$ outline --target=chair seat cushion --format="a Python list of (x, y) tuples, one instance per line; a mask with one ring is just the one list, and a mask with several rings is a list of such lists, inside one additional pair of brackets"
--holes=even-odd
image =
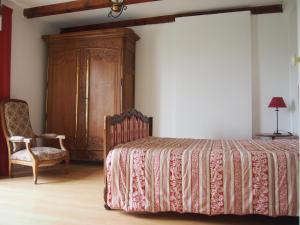
[[(61, 149), (60, 149), (49, 147), (35, 147), (31, 149), (34, 155), (38, 157), (39, 160), (52, 160), (61, 158), (66, 156), (68, 152)], [(27, 149), (23, 149), (12, 154), (11, 157), (12, 160), (31, 161), (32, 161), (30, 154)]]

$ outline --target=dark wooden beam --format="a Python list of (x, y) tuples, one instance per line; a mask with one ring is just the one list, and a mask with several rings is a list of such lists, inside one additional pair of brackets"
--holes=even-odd
[(281, 4), (276, 5), (263, 6), (257, 7), (252, 7), (250, 10), (252, 14), (260, 14), (277, 13), (282, 13), (283, 11), (283, 5)]
[(137, 19), (131, 20), (119, 21), (108, 23), (104, 23), (96, 24), (81, 26), (66, 28), (61, 28), (61, 33), (74, 32), (94, 30), (100, 29), (113, 28), (117, 28), (137, 26), (154, 24), (175, 22), (175, 18), (186, 17), (204, 15), (215, 14), (235, 12), (249, 11), (253, 14), (281, 13), (284, 11), (282, 5), (270, 5), (266, 6), (248, 7), (232, 8), (212, 10), (208, 10), (196, 12), (183, 13), (172, 15), (163, 16), (147, 18)]
[(176, 18), (182, 17), (186, 17), (204, 15), (217, 14), (235, 12), (250, 11), (252, 15), (253, 14), (259, 14), (278, 13), (282, 13), (283, 11), (283, 6), (280, 4), (276, 5), (259, 6), (253, 7), (244, 7), (230, 8), (211, 10), (206, 10), (197, 12), (193, 12), (176, 14)]
[[(61, 14), (76, 12), (94, 9), (109, 8), (111, 5), (109, 0), (77, 0), (75, 1), (71, 1), (67, 2), (48, 5), (30, 8), (24, 9), (23, 13), (25, 17), (30, 18), (42, 17), (47, 16)], [(126, 5), (142, 3), (158, 1), (161, 1), (159, 0), (127, 0)]]
[(163, 16), (159, 17), (155, 17), (140, 19), (129, 20), (112, 22), (111, 23), (95, 24), (90, 25), (82, 26), (67, 28), (63, 28), (61, 29), (61, 33), (73, 32), (82, 31), (96, 30), (98, 29), (117, 28), (126, 27), (139, 26), (151, 24), (157, 24), (175, 22), (175, 16)]

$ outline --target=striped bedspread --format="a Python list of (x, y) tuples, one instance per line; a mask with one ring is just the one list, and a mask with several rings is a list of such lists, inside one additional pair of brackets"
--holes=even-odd
[(107, 205), (113, 209), (122, 209), (129, 212), (166, 212), (170, 211), (182, 213), (194, 213), (210, 215), (231, 214), (237, 215), (258, 214), (272, 216), (299, 216), (298, 199), (298, 185), (299, 145), (298, 140), (277, 140), (273, 141), (253, 140), (203, 140), (160, 138), (150, 137), (121, 145), (110, 152), (106, 160), (107, 184)]

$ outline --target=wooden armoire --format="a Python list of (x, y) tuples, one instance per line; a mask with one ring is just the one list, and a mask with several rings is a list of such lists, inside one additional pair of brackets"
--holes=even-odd
[(47, 44), (48, 48), (48, 69), (46, 103), (46, 133), (52, 133), (65, 134), (67, 138), (65, 144), (71, 155), (71, 160), (79, 160), (98, 161), (103, 159), (104, 116), (120, 113), (134, 107), (135, 56), (135, 45), (139, 38), (131, 29), (111, 29), (83, 32), (53, 35), (43, 37)]

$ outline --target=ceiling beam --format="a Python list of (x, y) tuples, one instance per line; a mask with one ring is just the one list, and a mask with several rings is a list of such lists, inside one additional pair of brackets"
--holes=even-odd
[(82, 26), (63, 28), (61, 29), (61, 33), (76, 32), (93, 30), (111, 28), (117, 28), (137, 26), (154, 24), (175, 22), (176, 18), (186, 17), (215, 14), (237, 12), (249, 11), (253, 14), (259, 14), (278, 13), (282, 13), (283, 9), (282, 5), (268, 5), (266, 6), (249, 7), (229, 8), (223, 9), (207, 10), (195, 12), (182, 13), (173, 15), (169, 15), (156, 17), (146, 18), (130, 20), (119, 21), (107, 23), (94, 24)]
[[(47, 16), (62, 14), (76, 12), (95, 9), (107, 8), (111, 6), (110, 1), (108, 0), (78, 0), (74, 1), (71, 1), (67, 2), (48, 5), (30, 8), (24, 9), (23, 13), (25, 17), (30, 18), (42, 17)], [(126, 0), (126, 5), (142, 3), (158, 1), (161, 1), (159, 0)]]
[(250, 11), (252, 15), (253, 14), (260, 14), (277, 13), (281, 13), (283, 12), (283, 8), (282, 4), (279, 4), (275, 5), (258, 6), (252, 7), (245, 7), (229, 8), (210, 10), (198, 11), (200, 12), (184, 13), (176, 14), (176, 18), (182, 17), (186, 17), (204, 15), (216, 14), (225, 13), (235, 12)]
[(85, 31), (102, 29), (113, 28), (129, 27), (136, 26), (140, 26), (144, 25), (155, 24), (168, 23), (175, 22), (175, 16), (161, 16), (159, 17), (155, 17), (139, 19), (128, 20), (112, 22), (108, 23), (96, 24), (81, 26), (61, 29), (61, 33)]

